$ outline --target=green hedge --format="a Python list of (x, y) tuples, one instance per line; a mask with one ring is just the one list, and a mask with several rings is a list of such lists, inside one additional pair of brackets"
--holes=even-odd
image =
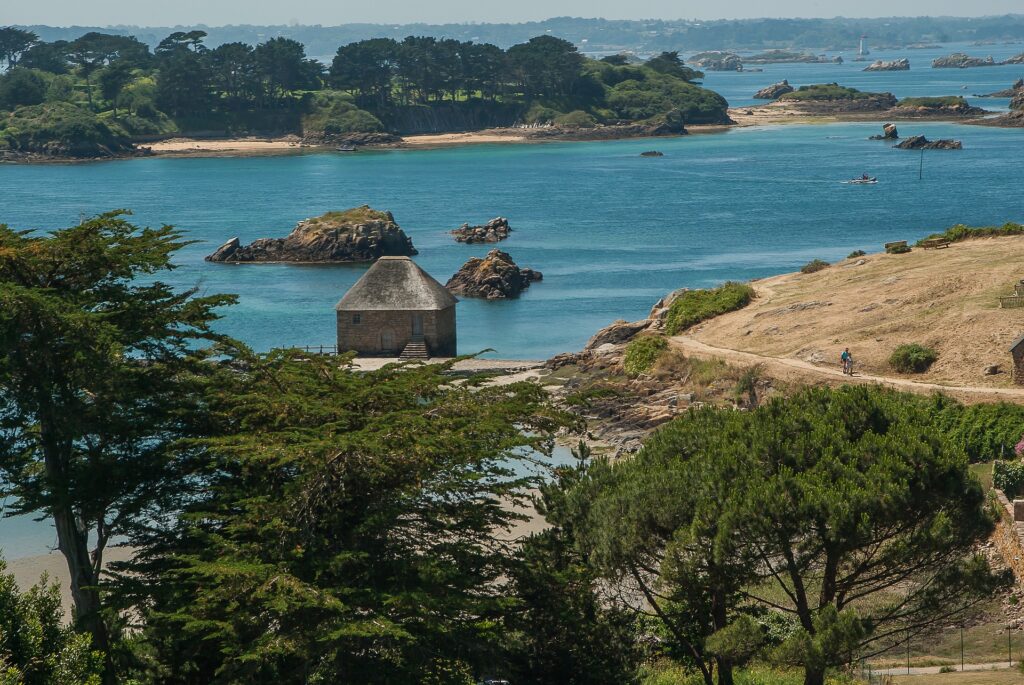
[(1006, 496), (1011, 499), (1024, 492), (1024, 462), (1017, 460), (1012, 461), (996, 461), (993, 465), (993, 486), (1003, 491)]
[(1024, 406), (1004, 402), (975, 404), (967, 406), (941, 396), (936, 401), (933, 411), (937, 427), (955, 444), (963, 448), (972, 464), (1013, 456), (1015, 447), (1024, 433)]
[(753, 299), (754, 290), (750, 285), (734, 282), (728, 282), (714, 289), (686, 291), (671, 304), (666, 319), (666, 330), (669, 335), (674, 335), (700, 322), (728, 312), (743, 308)]
[(634, 338), (627, 346), (623, 364), (627, 375), (636, 376), (647, 371), (654, 365), (658, 358), (668, 345), (667, 340), (661, 336), (647, 335)]
[(808, 274), (817, 272), (829, 267), (830, 263), (820, 259), (814, 259), (803, 266), (800, 270), (801, 273)]
[(901, 99), (896, 106), (901, 107), (908, 107), (915, 108), (919, 107), (930, 108), (937, 108), (964, 105), (968, 104), (962, 96), (939, 96), (937, 97), (910, 97)]

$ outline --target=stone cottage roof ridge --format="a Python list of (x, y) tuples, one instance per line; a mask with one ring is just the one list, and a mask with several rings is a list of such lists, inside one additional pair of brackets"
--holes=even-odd
[(406, 256), (385, 256), (378, 259), (348, 291), (335, 307), (336, 311), (363, 311), (388, 310), (439, 311), (454, 306), (458, 300), (442, 285)]

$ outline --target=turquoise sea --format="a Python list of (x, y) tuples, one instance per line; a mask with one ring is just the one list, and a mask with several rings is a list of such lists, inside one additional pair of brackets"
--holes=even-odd
[[(490, 357), (541, 358), (580, 347), (593, 332), (613, 320), (643, 318), (657, 299), (674, 288), (711, 286), (729, 279), (750, 279), (793, 270), (812, 259), (837, 260), (856, 249), (877, 250), (888, 240), (912, 240), (955, 223), (989, 224), (1024, 220), (1024, 132), (944, 123), (899, 123), (900, 133), (962, 139), (964, 151), (903, 152), (866, 137), (881, 131), (880, 122), (756, 127), (670, 139), (526, 145), (491, 145), (435, 150), (305, 154), (281, 157), (198, 159), (150, 158), (87, 164), (0, 165), (0, 221), (20, 229), (50, 229), (75, 224), (81, 217), (117, 208), (131, 208), (140, 224), (174, 223), (197, 242), (179, 254), (180, 267), (167, 278), (180, 287), (239, 294), (241, 304), (224, 312), (221, 328), (263, 351), (273, 346), (334, 344), (334, 304), (366, 268), (362, 266), (215, 265), (202, 259), (226, 239), (286, 235), (299, 219), (364, 203), (392, 211), (420, 251), (417, 261), (443, 283), (470, 256), (482, 256), (490, 247), (458, 245), (445, 232), (465, 222), (480, 223), (499, 215), (508, 217), (515, 233), (501, 245), (520, 264), (541, 270), (545, 277), (518, 300), (500, 302), (462, 301), (458, 310), (460, 353), (491, 349)], [(985, 92), (1005, 87), (1024, 74), (1024, 66), (949, 71), (921, 68), (931, 61), (911, 52), (912, 72), (860, 74), (861, 65), (766, 65), (764, 73), (710, 74), (707, 82), (737, 104), (760, 86), (787, 77), (796, 84), (829, 80), (907, 95)], [(43, 553), (54, 541), (51, 527), (24, 518), (0, 520), (0, 549), (7, 558)], [(966, 49), (998, 59), (1022, 50), (1020, 45)], [(839, 183), (865, 172), (879, 176), (879, 185), (859, 187)], [(640, 158), (640, 151), (659, 148), (664, 158)], [(869, 76), (877, 86), (853, 80)]]

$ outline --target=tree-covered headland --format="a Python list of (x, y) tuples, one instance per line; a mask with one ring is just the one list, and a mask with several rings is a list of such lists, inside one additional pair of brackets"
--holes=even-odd
[(91, 32), (71, 41), (43, 42), (31, 31), (9, 27), (0, 30), (0, 151), (91, 157), (123, 151), (134, 142), (170, 134), (296, 134), (321, 142), (355, 134), (402, 133), (473, 129), (520, 124), (550, 124), (584, 128), (604, 124), (645, 122), (681, 130), (683, 124), (727, 122), (725, 99), (695, 83), (703, 75), (684, 66), (676, 53), (665, 53), (639, 66), (614, 58), (597, 61), (583, 57), (569, 41), (543, 35), (504, 50), (490, 44), (411, 36), (404, 40), (372, 39), (341, 46), (329, 66), (309, 58), (299, 41), (277, 37), (255, 45), (237, 42), (207, 48), (204, 31), (174, 32), (153, 48), (129, 36)]

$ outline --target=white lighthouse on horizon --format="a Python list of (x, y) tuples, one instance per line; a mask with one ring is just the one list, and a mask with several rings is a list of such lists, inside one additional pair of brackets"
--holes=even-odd
[(870, 51), (867, 49), (866, 44), (867, 35), (862, 35), (860, 38), (859, 50), (858, 55), (861, 56), (865, 56), (870, 54)]

